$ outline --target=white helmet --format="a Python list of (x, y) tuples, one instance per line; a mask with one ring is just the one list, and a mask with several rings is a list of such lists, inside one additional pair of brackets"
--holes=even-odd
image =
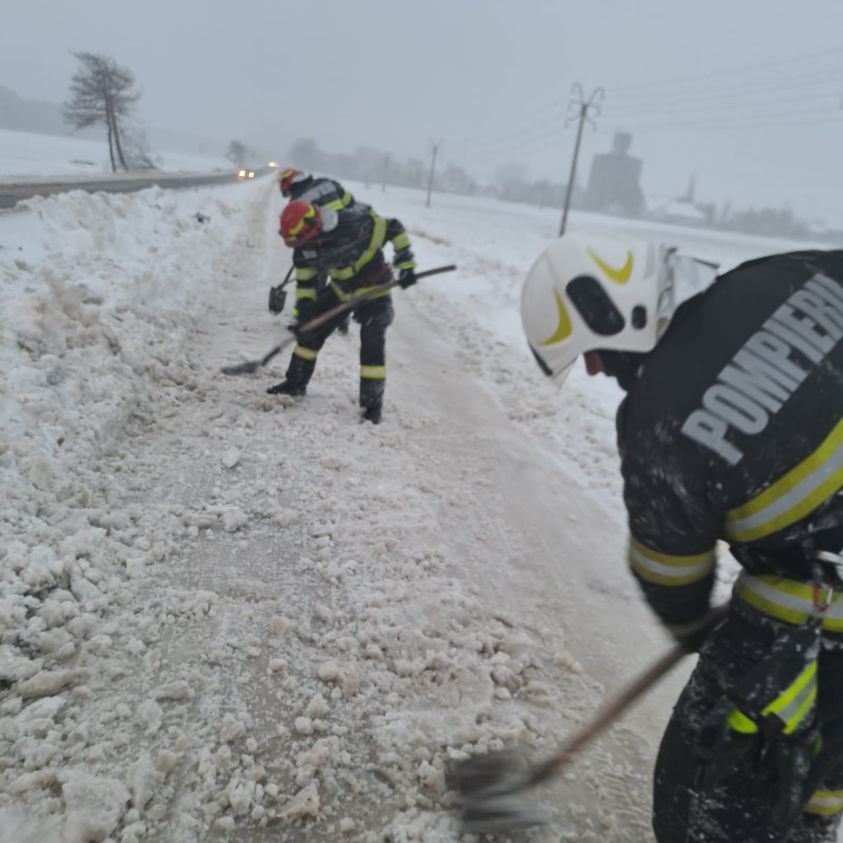
[(674, 286), (674, 249), (654, 242), (626, 242), (576, 233), (563, 236), (544, 250), (529, 272), (522, 291), (521, 307), (522, 323), (531, 348), (545, 374), (563, 380), (580, 354), (597, 349), (637, 352), (651, 351), (667, 327), (676, 305)]

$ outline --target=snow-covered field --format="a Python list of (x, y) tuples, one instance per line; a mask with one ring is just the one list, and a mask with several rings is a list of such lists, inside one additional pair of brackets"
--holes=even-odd
[[(0, 536), (0, 842), (90, 841), (454, 841), (457, 836), (444, 774), (449, 763), (479, 750), (515, 745), (541, 755), (592, 714), (604, 695), (659, 653), (665, 640), (637, 596), (623, 564), (624, 529), (613, 437), (614, 386), (577, 371), (561, 393), (539, 373), (521, 338), (516, 305), (524, 273), (558, 226), (557, 211), (437, 195), (430, 210), (419, 192), (349, 185), (357, 196), (408, 225), (421, 268), (456, 261), (460, 270), (396, 295), (384, 423), (376, 428), (356, 423), (357, 339), (331, 338), (305, 400), (279, 400), (264, 393), (287, 365), (283, 355), (260, 376), (224, 378), (219, 365), (257, 356), (276, 343), (282, 321), (265, 312), (267, 287), (285, 274), (289, 258), (276, 233), (280, 198), (270, 183), (176, 192), (150, 190), (132, 195), (63, 194), (0, 215)], [(657, 739), (682, 676), (677, 675), (541, 795), (553, 822), (517, 840), (627, 843), (649, 840), (649, 773)], [(574, 214), (574, 227), (656, 231), (728, 264), (788, 245)]]
[[(75, 175), (98, 177), (108, 175), (111, 171), (107, 143), (98, 141), (67, 136), (59, 136), (0, 129), (0, 181), (5, 180)], [(171, 172), (195, 172), (232, 171), (232, 164), (220, 155), (195, 155), (154, 150), (152, 158), (160, 170)]]

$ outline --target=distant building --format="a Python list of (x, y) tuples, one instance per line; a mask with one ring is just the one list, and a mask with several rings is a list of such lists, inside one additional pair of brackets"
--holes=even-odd
[(624, 132), (618, 132), (614, 135), (612, 152), (594, 156), (582, 207), (587, 210), (612, 212), (633, 216), (640, 215), (644, 210), (644, 197), (640, 185), (640, 180), (643, 163), (641, 159), (630, 156), (628, 152), (632, 141), (632, 135)]

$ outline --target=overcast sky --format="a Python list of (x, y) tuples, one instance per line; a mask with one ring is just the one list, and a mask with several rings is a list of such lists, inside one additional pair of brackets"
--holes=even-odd
[(741, 205), (790, 203), (801, 215), (823, 217), (843, 227), (841, 172), (843, 134), (843, 2), (835, 0), (479, 0), (136, 0), (2, 0), (0, 7), (0, 82), (23, 96), (61, 102), (75, 65), (70, 50), (106, 52), (134, 71), (143, 90), (141, 113), (147, 125), (225, 140), (235, 137), (261, 144), (281, 160), (296, 136), (312, 136), (328, 151), (348, 151), (365, 143), (403, 156), (426, 156), (431, 138), (444, 139), (443, 156), (484, 178), (506, 161), (521, 161), (533, 176), (565, 179), (576, 134), (563, 125), (571, 84), (606, 88), (605, 104), (596, 131), (585, 131), (582, 180), (594, 151), (607, 151), (617, 127), (634, 132), (632, 152), (644, 158), (643, 186), (650, 194), (679, 195), (695, 174), (698, 198)]

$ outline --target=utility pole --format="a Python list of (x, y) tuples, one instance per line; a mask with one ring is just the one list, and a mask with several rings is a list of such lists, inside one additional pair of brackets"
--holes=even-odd
[(431, 198), (435, 169), (437, 153), (441, 141), (434, 141), (433, 143), (431, 165), (430, 169), (426, 203), (426, 207), (430, 207)]
[(566, 121), (566, 126), (574, 120), (578, 121), (577, 135), (566, 192), (560, 228), (560, 236), (564, 235), (575, 177), (584, 124), (587, 120), (594, 126), (594, 122), (590, 117), (589, 113), (592, 108), (599, 116), (600, 106), (604, 93), (603, 89), (599, 87), (593, 90), (589, 98), (585, 99), (582, 87), (578, 82), (572, 87), (572, 99), (569, 105), (569, 115), (572, 108), (574, 112)]
[(388, 172), (391, 157), (389, 153), (385, 154), (382, 177), (382, 192), (386, 191), (387, 174)]

